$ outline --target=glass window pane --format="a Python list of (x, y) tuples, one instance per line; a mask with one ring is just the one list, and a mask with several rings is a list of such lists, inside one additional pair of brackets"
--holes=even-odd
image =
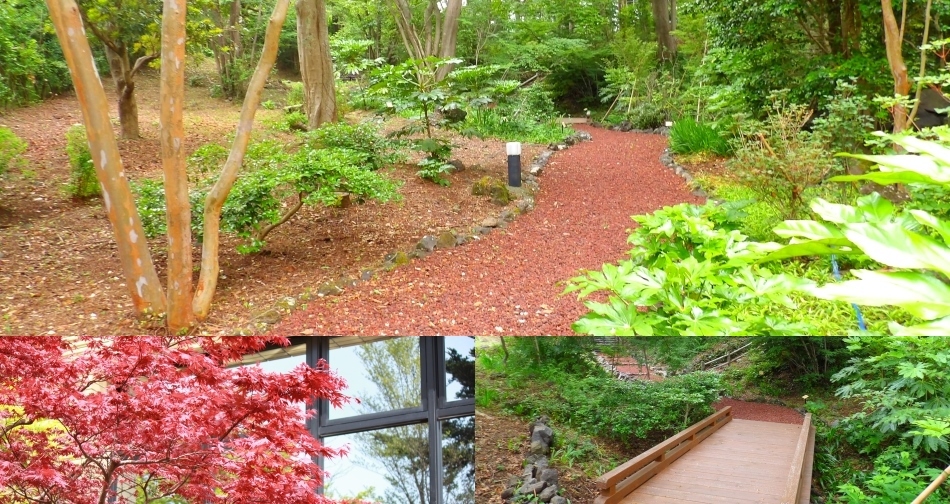
[(341, 408), (330, 408), (329, 419), (335, 419), (349, 417), (356, 415), (421, 407), (421, 375), (419, 338), (415, 337), (397, 338), (393, 337), (370, 343), (363, 343), (358, 339), (354, 340), (360, 344), (330, 349), (329, 362), (330, 368), (346, 380), (348, 387), (345, 393), (360, 400), (360, 404), (350, 403)]
[(349, 452), (345, 457), (325, 460), (325, 468), (329, 475), (324, 488), (324, 494), (334, 499), (355, 499), (374, 503), (397, 504), (430, 504), (429, 483), (428, 431), (426, 424), (416, 424), (328, 438), (324, 442), (331, 447), (348, 446)]
[(452, 401), (474, 397), (475, 385), (475, 342), (474, 337), (461, 336), (461, 337), (445, 337), (446, 401)]
[(475, 504), (475, 467), (474, 448), (475, 420), (473, 416), (442, 421), (443, 502), (447, 504)]

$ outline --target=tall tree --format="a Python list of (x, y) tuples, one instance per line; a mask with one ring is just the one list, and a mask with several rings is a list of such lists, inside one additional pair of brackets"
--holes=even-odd
[[(411, 5), (409, 0), (389, 0), (395, 16), (397, 26), (405, 47), (411, 58), (422, 61), (430, 58), (447, 59), (455, 56), (458, 35), (459, 21), (462, 12), (463, 0), (426, 0), (426, 4), (418, 6)], [(444, 65), (436, 70), (437, 79), (442, 80), (451, 70), (451, 65)], [(423, 10), (420, 16), (419, 9)]]
[(314, 459), (344, 454), (319, 443), (307, 430), (303, 405), (323, 397), (338, 406), (349, 399), (340, 392), (345, 382), (325, 367), (312, 368), (303, 365), (287, 373), (265, 373), (259, 366), (227, 367), (229, 362), (245, 353), (261, 350), (267, 342), (288, 345), (285, 338), (232, 338), (140, 337), (84, 338), (80, 351), (65, 338), (0, 337), (0, 472), (0, 502), (46, 504), (82, 504), (114, 502), (121, 487), (133, 486), (141, 503), (163, 502), (172, 495), (190, 502), (223, 504), (256, 502), (326, 504), (333, 502), (315, 493), (325, 476)]
[[(161, 2), (154, 0), (120, 0), (113, 2), (108, 2), (89, 0), (78, 0), (85, 25), (104, 46), (118, 101), (119, 119), (123, 138), (135, 139), (140, 136), (137, 102), (135, 96), (135, 76), (149, 63), (159, 57), (157, 31), (154, 19), (161, 14)], [(141, 54), (134, 62), (130, 59), (134, 53)]]
[(312, 130), (327, 122), (331, 122), (337, 120), (336, 96), (333, 67), (330, 51), (326, 4), (324, 0), (296, 0), (298, 47), (301, 77), (304, 87), (304, 104), (308, 120), (308, 127)]
[(657, 39), (659, 46), (659, 56), (662, 61), (671, 61), (675, 58), (677, 49), (677, 43), (672, 32), (676, 30), (676, 4), (675, 0), (651, 0)]
[(221, 209), (238, 175), (249, 141), (254, 119), (264, 85), (276, 59), (280, 32), (291, 0), (278, 0), (268, 23), (263, 51), (248, 88), (230, 154), (217, 181), (205, 201), (201, 272), (190, 308), (186, 301), (189, 296), (191, 245), (187, 211), (190, 207), (182, 157), (184, 137), (180, 116), (184, 101), (183, 75), (184, 59), (179, 53), (184, 36), (173, 23), (165, 24), (163, 40), (173, 52), (164, 56), (167, 74), (163, 72), (162, 97), (163, 117), (162, 132), (169, 233), (169, 258), (174, 257), (169, 269), (170, 303), (161, 286), (145, 240), (141, 223), (124, 171), (108, 115), (108, 105), (103, 87), (96, 71), (75, 0), (46, 0), (75, 86), (83, 115), (97, 176), (103, 188), (103, 198), (118, 246), (124, 274), (136, 311), (142, 313), (165, 314), (168, 304), (174, 307), (167, 317), (168, 328), (174, 333), (189, 327), (193, 318), (204, 319), (209, 314), (219, 271), (218, 259)]
[[(903, 26), (898, 24), (891, 0), (881, 0), (884, 27), (886, 56), (890, 67), (894, 83), (894, 93), (900, 97), (908, 96), (910, 91), (910, 84), (907, 67), (903, 57), (902, 49), (903, 39)], [(891, 112), (894, 122), (893, 132), (903, 131), (907, 126), (908, 113), (905, 106), (899, 103), (892, 107)]]

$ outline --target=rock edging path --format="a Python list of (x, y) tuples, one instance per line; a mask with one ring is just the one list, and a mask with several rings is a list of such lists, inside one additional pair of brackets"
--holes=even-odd
[(579, 269), (593, 269), (622, 258), (628, 250), (626, 230), (634, 224), (629, 217), (683, 202), (702, 203), (701, 199), (691, 194), (684, 180), (658, 162), (667, 141), (661, 135), (624, 133), (577, 126), (594, 138), (552, 155), (545, 169), (543, 185), (535, 198), (535, 210), (519, 217), (507, 226), (461, 248), (435, 250), (432, 254), (362, 283), (336, 297), (317, 300), (305, 310), (297, 311), (272, 329), (277, 334), (374, 335), (571, 335), (570, 324), (587, 311), (572, 295), (562, 296), (565, 280), (577, 275)]

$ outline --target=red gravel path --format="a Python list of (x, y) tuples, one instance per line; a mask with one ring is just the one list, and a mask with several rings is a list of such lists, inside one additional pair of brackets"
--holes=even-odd
[(591, 133), (594, 139), (553, 155), (543, 174), (534, 210), (516, 219), (506, 230), (496, 230), (479, 241), (451, 250), (441, 250), (356, 287), (338, 297), (312, 303), (307, 310), (296, 312), (272, 330), (278, 334), (374, 335), (572, 335), (570, 324), (586, 312), (573, 295), (561, 296), (563, 281), (576, 275), (581, 268), (599, 268), (603, 263), (617, 261), (628, 251), (626, 230), (633, 224), (629, 217), (683, 202), (701, 203), (700, 199), (691, 195), (684, 181), (657, 161), (667, 143), (663, 136), (614, 132), (582, 126), (578, 127)]
[(795, 424), (802, 424), (804, 416), (796, 410), (784, 406), (753, 402), (749, 402), (728, 398), (724, 398), (713, 404), (713, 406), (717, 411), (727, 406), (732, 406), (733, 417), (739, 419)]

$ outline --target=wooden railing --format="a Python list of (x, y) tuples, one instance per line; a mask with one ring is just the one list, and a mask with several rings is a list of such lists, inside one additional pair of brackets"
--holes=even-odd
[(815, 438), (815, 429), (811, 421), (811, 414), (807, 413), (804, 419), (792, 463), (792, 470), (787, 481), (782, 504), (808, 504), (810, 500), (811, 478)]
[(687, 452), (732, 419), (731, 407), (727, 407), (700, 421), (640, 455), (598, 478), (595, 483), (602, 493), (595, 499), (594, 504), (616, 504), (626, 496)]
[(701, 369), (705, 370), (709, 369), (711, 364), (721, 360), (725, 361), (710, 367), (714, 369), (730, 363), (734, 360), (733, 357), (740, 353), (744, 353), (752, 346), (754, 342), (750, 342), (738, 348), (733, 350), (726, 354), (701, 364)]

